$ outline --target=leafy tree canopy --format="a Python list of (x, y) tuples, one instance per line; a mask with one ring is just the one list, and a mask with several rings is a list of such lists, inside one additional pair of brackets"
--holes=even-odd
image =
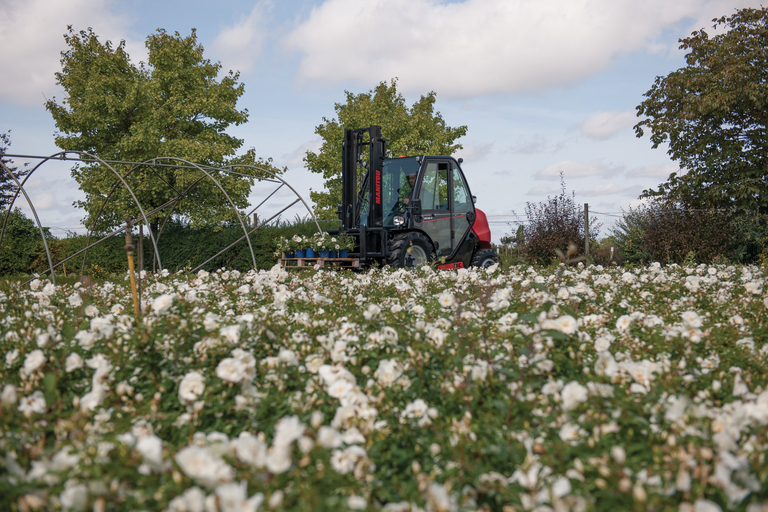
[(768, 8), (758, 9), (741, 9), (731, 16), (713, 20), (715, 30), (723, 30), (711, 38), (705, 30), (693, 32), (691, 36), (680, 40), (680, 48), (689, 51), (686, 56), (687, 66), (662, 77), (657, 77), (653, 86), (645, 95), (646, 99), (637, 107), (638, 116), (648, 116), (635, 126), (637, 137), (643, 136), (645, 128), (649, 130), (654, 149), (665, 142), (669, 145), (668, 154), (680, 164), (681, 172), (674, 173), (656, 190), (643, 191), (643, 197), (661, 196), (697, 208), (733, 208), (752, 211), (768, 212)]
[(335, 109), (338, 119), (323, 119), (323, 123), (316, 127), (315, 133), (323, 138), (323, 143), (318, 153), (308, 151), (304, 159), (309, 171), (323, 174), (325, 190), (309, 192), (315, 204), (315, 213), (322, 218), (335, 218), (338, 205), (341, 201), (342, 148), (344, 129), (366, 128), (371, 125), (381, 125), (383, 137), (388, 140), (387, 147), (388, 156), (450, 155), (463, 147), (454, 141), (467, 133), (467, 126), (448, 127), (439, 112), (433, 111), (437, 95), (432, 91), (408, 108), (402, 95), (396, 91), (397, 80), (393, 79), (389, 84), (382, 82), (371, 91), (356, 95), (346, 91), (346, 104), (335, 103)]
[[(31, 170), (15, 167), (12, 160), (4, 157), (4, 155), (11, 144), (10, 131), (0, 134), (0, 162), (3, 164), (0, 168), (0, 208), (8, 206), (13, 199), (18, 189), (16, 182), (6, 171), (10, 171), (20, 182)], [(0, 212), (1, 215), (5, 212)]]
[[(248, 118), (248, 110), (237, 110), (236, 103), (245, 90), (238, 73), (231, 71), (218, 81), (221, 65), (205, 59), (194, 28), (189, 36), (171, 35), (161, 29), (147, 38), (148, 63), (132, 64), (122, 41), (115, 47), (111, 42), (101, 43), (91, 29), (77, 33), (70, 28), (64, 37), (69, 49), (61, 54), (62, 71), (56, 74), (57, 83), (65, 89), (66, 97), (60, 104), (55, 99), (45, 102), (58, 128), (56, 144), (63, 149), (88, 152), (106, 160), (141, 162), (157, 157), (176, 157), (199, 164), (217, 167), (238, 164), (250, 164), (281, 172), (271, 165), (271, 160), (257, 160), (253, 148), (241, 156), (235, 156), (243, 141), (224, 132), (229, 126), (245, 123)], [(147, 212), (175, 198), (202, 176), (199, 170), (144, 166), (133, 171), (127, 181)], [(213, 182), (205, 178), (192, 188), (174, 211), (196, 225), (231, 220), (234, 216), (229, 203)], [(80, 164), (71, 171), (87, 198), (74, 204), (87, 211), (86, 222), (90, 225), (117, 179), (109, 169), (97, 164)], [(128, 192), (121, 186), (110, 200), (99, 220), (100, 227), (105, 229), (121, 224), (125, 215), (139, 216), (139, 211)], [(228, 192), (238, 208), (245, 208), (253, 179), (219, 172), (212, 173)], [(134, 166), (121, 164), (115, 168), (122, 176)], [(160, 220), (159, 214), (153, 220), (153, 225)], [(247, 169), (242, 173), (255, 174)]]

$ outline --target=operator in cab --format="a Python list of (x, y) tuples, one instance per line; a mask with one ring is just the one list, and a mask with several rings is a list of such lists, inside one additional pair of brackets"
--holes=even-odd
[(416, 174), (411, 174), (407, 176), (406, 184), (405, 182), (399, 190), (399, 201), (405, 205), (409, 205), (410, 201), (410, 197), (415, 187), (416, 179)]

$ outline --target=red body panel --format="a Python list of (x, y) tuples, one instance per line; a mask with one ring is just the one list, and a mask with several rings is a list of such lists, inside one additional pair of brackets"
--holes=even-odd
[(475, 210), (476, 214), (476, 218), (472, 228), (473, 233), (477, 236), (480, 241), (478, 245), (479, 248), (491, 248), (491, 233), (486, 215), (481, 210), (476, 208)]

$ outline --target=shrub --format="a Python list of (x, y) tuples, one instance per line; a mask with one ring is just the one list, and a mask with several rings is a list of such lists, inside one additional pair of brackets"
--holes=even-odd
[(683, 263), (687, 259), (702, 263), (710, 263), (718, 259), (726, 259), (732, 261), (754, 253), (755, 257), (760, 252), (752, 249), (747, 236), (749, 229), (744, 220), (731, 214), (713, 210), (700, 210), (688, 209), (680, 204), (656, 200), (626, 213), (613, 232), (618, 242), (622, 263), (639, 263), (657, 261), (664, 264), (673, 263)]
[[(15, 208), (11, 213), (8, 219), (0, 247), (0, 275), (11, 275), (31, 272), (33, 262), (38, 259), (43, 259), (47, 263), (44, 246), (40, 237), (40, 231), (33, 221), (26, 217), (19, 208)], [(7, 210), (0, 213), (0, 229), (1, 227)], [(49, 231), (44, 230), (48, 241), (52, 239)]]
[[(171, 271), (197, 267), (211, 258), (202, 268), (210, 271), (223, 267), (245, 271), (254, 267), (251, 255), (239, 224), (228, 226), (211, 226), (194, 229), (177, 222), (168, 224), (157, 241), (163, 267)], [(15, 211), (10, 219), (0, 254), (0, 275), (26, 274), (47, 271), (48, 263), (37, 227), (19, 211)], [(313, 221), (297, 218), (293, 222), (285, 221), (264, 226), (251, 234), (250, 239), (258, 269), (270, 268), (277, 262), (275, 255), (277, 240), (283, 237), (289, 238), (296, 234), (307, 237), (317, 233), (317, 227)], [(127, 255), (124, 248), (125, 236), (121, 232), (88, 249), (83, 272), (96, 279), (107, 275), (127, 272)], [(75, 235), (70, 233), (66, 239), (47, 238), (54, 265), (85, 248), (88, 242), (88, 235)], [(145, 230), (143, 248), (144, 270), (154, 270), (154, 248)], [(79, 274), (84, 261), (81, 253), (57, 268), (57, 272)], [(321, 228), (328, 229), (338, 227), (333, 223), (321, 223)], [(138, 235), (134, 229), (134, 244), (138, 255)], [(216, 254), (231, 245), (233, 246), (218, 256)], [(94, 236), (90, 243), (96, 242), (100, 237)]]
[[(575, 194), (567, 195), (564, 178), (561, 172), (560, 179), (561, 193), (554, 197), (548, 197), (546, 202), (536, 204), (527, 201), (525, 211), (528, 223), (523, 227), (524, 243), (520, 250), (521, 255), (527, 260), (534, 263), (545, 265), (551, 263), (557, 256), (557, 251), (566, 252), (572, 243), (578, 248), (573, 260), (583, 256), (585, 242), (583, 209), (575, 202)], [(597, 238), (601, 224), (594, 217), (589, 224), (590, 243), (597, 244)]]

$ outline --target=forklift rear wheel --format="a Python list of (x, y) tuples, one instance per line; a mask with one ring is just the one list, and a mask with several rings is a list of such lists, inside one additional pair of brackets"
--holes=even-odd
[(491, 266), (498, 262), (499, 260), (498, 256), (493, 249), (479, 249), (473, 256), (471, 263), (472, 266), (482, 268), (486, 268)]
[(389, 255), (387, 259), (387, 264), (392, 267), (401, 268), (415, 268), (428, 263), (432, 260), (433, 249), (430, 242), (424, 235), (414, 232), (409, 232), (395, 236), (389, 243)]

